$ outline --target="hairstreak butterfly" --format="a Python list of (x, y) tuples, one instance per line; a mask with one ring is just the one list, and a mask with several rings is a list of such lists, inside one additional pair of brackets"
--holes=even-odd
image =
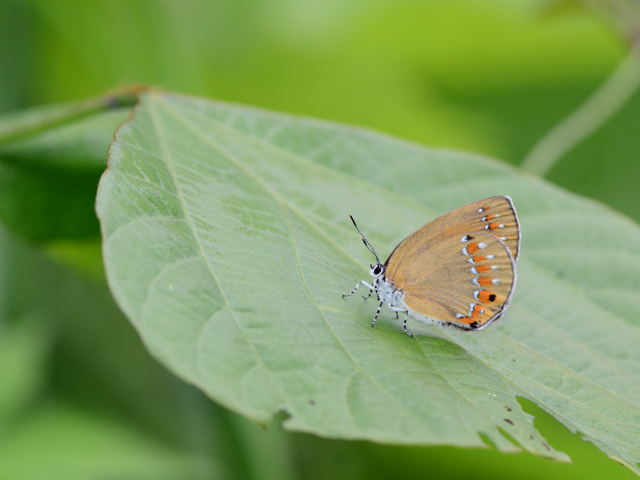
[(365, 245), (376, 258), (377, 263), (369, 266), (373, 284), (362, 281), (344, 298), (352, 295), (361, 284), (370, 289), (367, 300), (375, 290), (379, 301), (378, 309), (372, 323), (373, 328), (384, 303), (397, 313), (404, 312), (404, 331), (413, 338), (407, 329), (407, 316), (428, 324), (452, 325), (467, 330), (481, 330), (500, 318), (511, 300), (516, 285), (516, 269), (520, 247), (520, 232), (518, 219), (511, 198), (507, 196), (496, 196), (473, 202), (434, 219), (404, 239), (393, 251), (385, 263), (381, 263), (374, 249), (351, 217)]

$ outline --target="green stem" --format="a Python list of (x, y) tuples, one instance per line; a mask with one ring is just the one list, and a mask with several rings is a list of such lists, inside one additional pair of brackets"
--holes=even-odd
[(640, 86), (640, 65), (636, 51), (632, 49), (615, 70), (595, 92), (578, 108), (553, 128), (537, 142), (525, 157), (521, 164), (521, 168), (532, 173), (542, 176), (546, 175), (558, 162), (564, 155), (597, 130), (625, 104)]

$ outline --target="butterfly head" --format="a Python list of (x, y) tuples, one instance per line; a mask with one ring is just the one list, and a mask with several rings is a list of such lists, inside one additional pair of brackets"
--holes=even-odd
[(384, 274), (384, 267), (379, 262), (374, 265), (370, 265), (370, 273), (374, 280), (380, 277)]

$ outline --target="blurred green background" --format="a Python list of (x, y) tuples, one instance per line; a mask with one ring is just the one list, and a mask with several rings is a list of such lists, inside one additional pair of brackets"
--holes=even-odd
[[(472, 151), (520, 165), (535, 144), (589, 98), (610, 76), (632, 48), (626, 37), (635, 20), (625, 2), (502, 0), (216, 0), (154, 1), (94, 0), (0, 0), (0, 115), (37, 105), (85, 99), (131, 83), (144, 83), (171, 90), (365, 126), (430, 145)], [(632, 474), (528, 402), (524, 406), (551, 444), (573, 457), (574, 465), (554, 464), (526, 454), (502, 455), (493, 450), (473, 451), (445, 447), (423, 448), (328, 440), (282, 431), (277, 421), (265, 430), (213, 404), (195, 389), (180, 382), (148, 356), (136, 333), (114, 304), (95, 265), (99, 242), (91, 205), (86, 204), (86, 228), (66, 233), (84, 238), (81, 242), (53, 241), (35, 246), (33, 240), (52, 237), (20, 215), (0, 227), (0, 479), (197, 479), (220, 478), (242, 479), (515, 478), (632, 478)], [(639, 99), (632, 74), (626, 80), (632, 94), (610, 118), (596, 122), (594, 133), (562, 155), (544, 177), (560, 186), (602, 202), (640, 222)], [(108, 142), (95, 170), (74, 173), (50, 191), (40, 177), (29, 177), (25, 197), (71, 192), (65, 209), (94, 194)], [(9, 197), (10, 163), (0, 167), (0, 201)], [(113, 126), (126, 119), (127, 110), (113, 113)]]

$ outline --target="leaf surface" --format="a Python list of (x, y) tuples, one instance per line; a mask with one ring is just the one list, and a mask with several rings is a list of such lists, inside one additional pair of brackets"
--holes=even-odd
[[(151, 353), (182, 378), (198, 386), (216, 401), (263, 424), (281, 409), (290, 415), (284, 427), (334, 438), (356, 438), (388, 443), (484, 446), (486, 440), (505, 452), (523, 449), (549, 458), (569, 460), (546, 443), (515, 398), (526, 397), (636, 472), (640, 454), (640, 329), (632, 309), (640, 299), (640, 227), (607, 208), (570, 194), (498, 162), (460, 152), (434, 150), (364, 130), (180, 96), (153, 92), (145, 94), (131, 121), (119, 129), (99, 191), (97, 209), (101, 221), (106, 272), (114, 296), (141, 335)], [(391, 312), (385, 308), (375, 329), (369, 327), (377, 305), (354, 297), (342, 299), (360, 279), (367, 279), (371, 258), (347, 216), (351, 213), (383, 259), (399, 241), (434, 217), (478, 198), (510, 194), (519, 212), (523, 238), (516, 295), (502, 321), (478, 333), (409, 322), (417, 338), (408, 338)]]

